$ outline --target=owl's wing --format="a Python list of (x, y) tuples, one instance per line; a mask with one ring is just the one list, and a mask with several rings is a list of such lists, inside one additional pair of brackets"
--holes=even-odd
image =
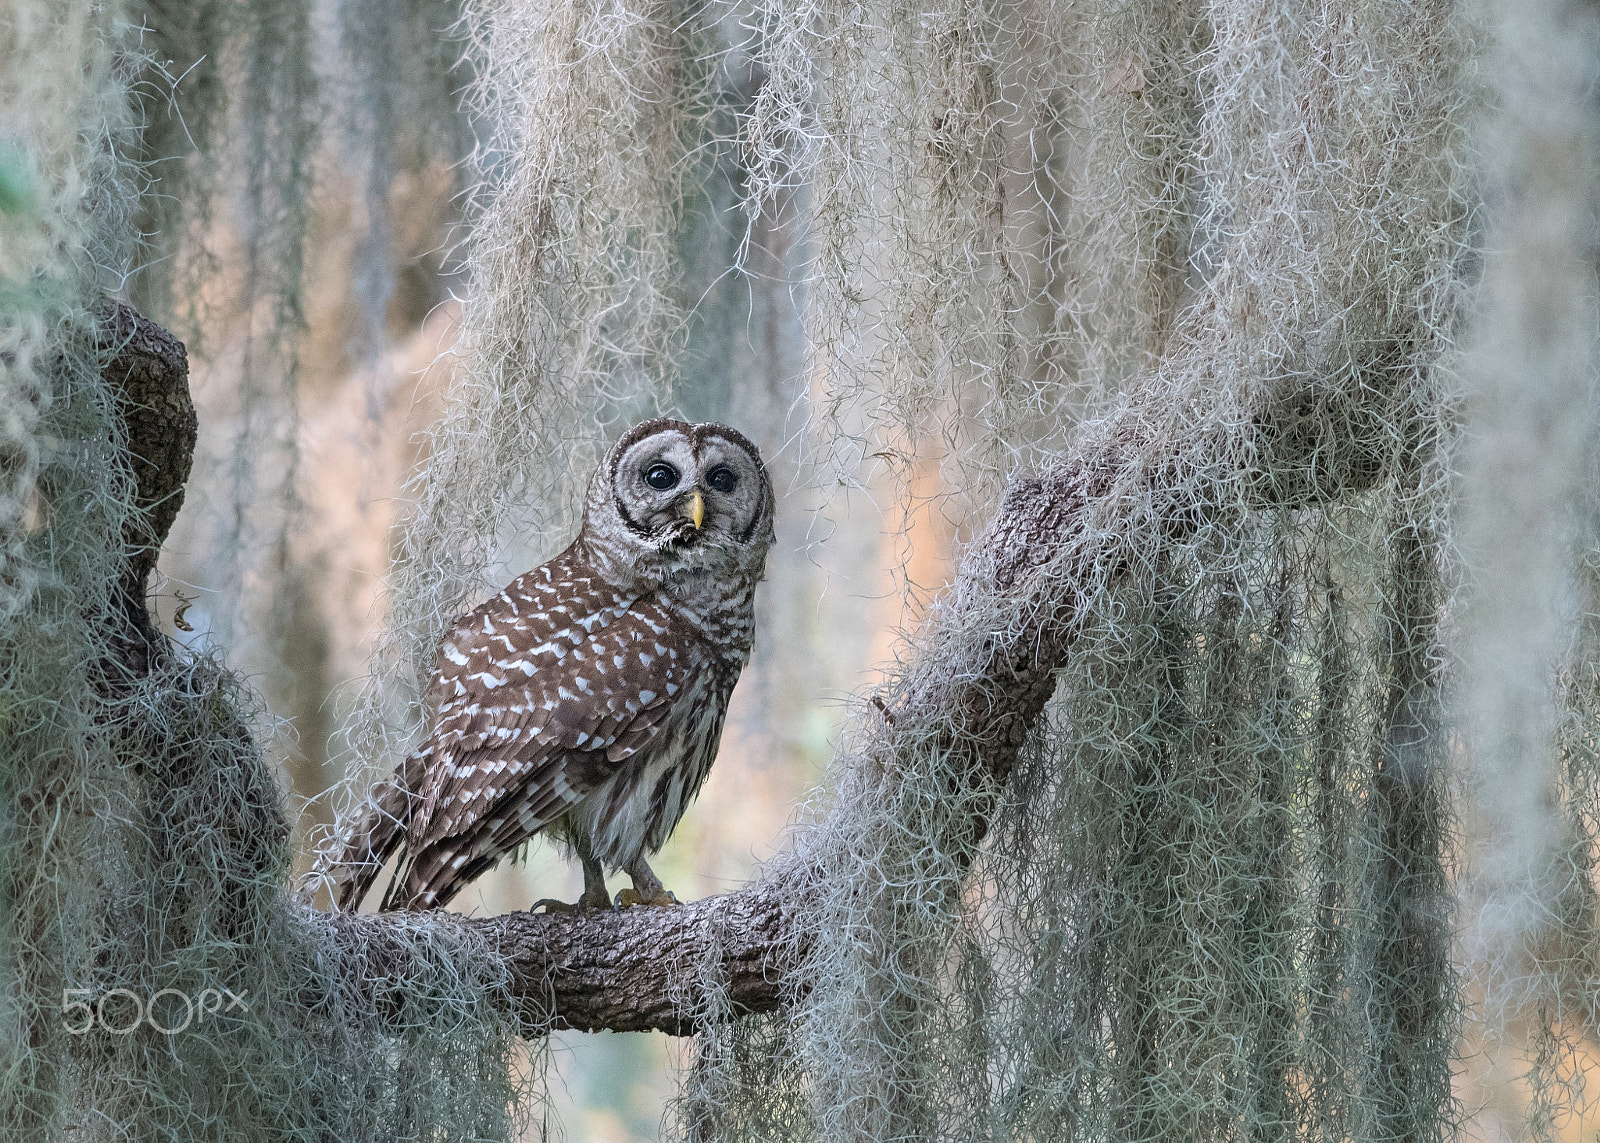
[(675, 696), (700, 667), (696, 648), (680, 646), (657, 596), (631, 597), (619, 593), (559, 558), (514, 582), (502, 594), (465, 618), (444, 645), (436, 683), (440, 717), (427, 749), (431, 757), (411, 835), (412, 866), (406, 895), (414, 900), (432, 891), (431, 905), (449, 897), (441, 890), (483, 859), (491, 861), (518, 841), (532, 835), (609, 777), (658, 733)]

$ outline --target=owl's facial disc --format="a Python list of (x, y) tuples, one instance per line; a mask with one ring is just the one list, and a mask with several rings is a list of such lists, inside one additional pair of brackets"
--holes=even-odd
[(732, 429), (660, 419), (631, 429), (593, 479), (585, 511), (585, 532), (617, 565), (642, 575), (673, 578), (727, 575), (762, 563), (772, 538), (772, 492), (754, 448)]
[(749, 528), (762, 507), (763, 482), (749, 454), (729, 439), (708, 434), (695, 445), (685, 434), (664, 431), (645, 438), (622, 454), (616, 469), (617, 508), (632, 533), (676, 550), (687, 550), (727, 540), (747, 541)]

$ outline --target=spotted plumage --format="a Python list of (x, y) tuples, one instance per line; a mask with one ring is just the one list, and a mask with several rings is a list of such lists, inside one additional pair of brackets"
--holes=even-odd
[(580, 535), (561, 555), (523, 575), (460, 621), (442, 645), (431, 693), (438, 717), (429, 738), (376, 793), (333, 874), (340, 907), (357, 905), (383, 865), (403, 843), (407, 851), (385, 903), (418, 909), (441, 905), (527, 838), (547, 831), (582, 861), (585, 875), (584, 907), (608, 903), (603, 870), (620, 868), (635, 882), (631, 899), (660, 904), (670, 899), (645, 860), (663, 845), (707, 775), (717, 750), (729, 698), (753, 641), (753, 598), (772, 538), (773, 494), (756, 448), (738, 433), (720, 425), (657, 420), (633, 428), (608, 454), (589, 484)]

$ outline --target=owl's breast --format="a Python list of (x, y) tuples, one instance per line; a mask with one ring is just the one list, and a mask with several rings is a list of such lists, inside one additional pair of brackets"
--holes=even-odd
[(674, 583), (661, 593), (664, 608), (673, 614), (677, 630), (695, 639), (710, 658), (737, 673), (748, 659), (754, 638), (755, 619), (754, 604), (755, 579), (749, 579), (733, 584), (700, 584), (693, 580)]
[[(729, 699), (751, 651), (754, 633), (753, 582), (710, 583), (690, 575), (640, 600), (629, 612), (650, 630), (651, 650), (672, 664), (679, 685), (666, 691), (668, 706), (660, 707), (661, 694), (650, 692), (649, 708), (658, 712), (650, 732), (624, 755), (609, 748), (607, 765), (616, 767), (566, 812), (570, 826), (589, 837), (593, 854), (611, 867), (623, 867), (642, 856), (660, 849), (700, 789), (717, 754)], [(625, 684), (630, 676), (625, 669), (615, 683)], [(600, 755), (583, 758), (600, 766)]]
[(717, 754), (729, 693), (738, 674), (710, 664), (679, 697), (657, 736), (603, 784), (595, 789), (569, 812), (574, 824), (589, 836), (594, 854), (609, 866), (621, 868), (643, 854), (656, 852), (665, 842), (703, 784)]

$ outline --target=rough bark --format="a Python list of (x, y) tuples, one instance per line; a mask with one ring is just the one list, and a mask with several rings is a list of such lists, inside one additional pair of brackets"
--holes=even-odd
[[(1203, 520), (1217, 501), (1204, 475), (1186, 470), (1194, 441), (1167, 442), (1168, 452), (1153, 450), (1132, 418), (1044, 475), (1014, 484), (989, 530), (970, 552), (920, 645), (929, 649), (880, 712), (883, 723), (870, 751), (887, 768), (900, 747), (897, 726), (943, 725), (953, 782), (997, 793), (1049, 698), (1073, 636), (1078, 597), (1062, 585), (1088, 577), (1110, 554), (1116, 534), (1090, 529), (1091, 513), (1114, 489), (1133, 486), (1162, 536), (1178, 540)], [(805, 988), (804, 951), (790, 921), (807, 890), (803, 864), (790, 864), (779, 880), (759, 880), (738, 891), (675, 908), (569, 915), (519, 914), (454, 922), (473, 928), (509, 962), (518, 1014), (529, 1033), (555, 1028), (688, 1033), (703, 1020), (728, 1013), (706, 1011), (702, 973), (720, 973), (735, 1014), (773, 1011), (785, 1003), (785, 991)], [(1386, 433), (1388, 394), (1407, 347), (1392, 345), (1331, 385), (1314, 370), (1285, 370), (1282, 386), (1267, 386), (1259, 415), (1237, 430), (1245, 438), (1215, 443), (1265, 475), (1258, 490), (1260, 506), (1283, 508), (1338, 499), (1373, 486), (1396, 447)], [(181, 346), (123, 306), (113, 322), (125, 345), (120, 383), (128, 397), (128, 436), (141, 486), (150, 478), (149, 535), (130, 535), (132, 624), (144, 641), (143, 582), (180, 499), (194, 437)], [(981, 607), (1021, 617), (983, 649), (981, 670), (953, 675), (935, 651)], [(406, 939), (402, 925), (381, 915), (327, 917), (334, 929), (362, 930), (372, 948)], [(981, 800), (964, 836), (950, 841), (972, 853), (988, 828), (986, 802)]]
[[(707, 1014), (703, 973), (714, 973), (727, 988), (728, 1015), (772, 1011), (781, 1006), (786, 976), (803, 964), (804, 950), (795, 946), (790, 919), (795, 898), (777, 881), (760, 881), (741, 890), (668, 909), (642, 908), (581, 914), (520, 912), (480, 919), (450, 918), (477, 933), (509, 964), (518, 1019), (527, 1034), (541, 1034), (554, 1028), (587, 1031), (658, 1031), (676, 1035), (689, 1035)], [(361, 929), (367, 953), (405, 938), (406, 914), (331, 915), (335, 928)]]
[(151, 621), (145, 601), (149, 576), (182, 503), (197, 439), (197, 417), (188, 384), (186, 347), (173, 335), (126, 304), (106, 302), (100, 312), (101, 345), (112, 356), (102, 372), (118, 399), (136, 491), (134, 511), (123, 531), (127, 560), (116, 603), (125, 623), (122, 631), (115, 632), (119, 654), (135, 678), (146, 675), (165, 651), (165, 643)]

